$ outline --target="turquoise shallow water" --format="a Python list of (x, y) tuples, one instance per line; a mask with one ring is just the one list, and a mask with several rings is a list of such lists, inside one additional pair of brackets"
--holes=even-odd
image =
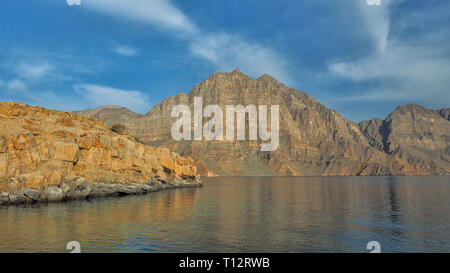
[(369, 241), (379, 241), (382, 252), (450, 252), (450, 177), (234, 177), (230, 178), (204, 178), (204, 188), (173, 190), (145, 195), (33, 206), (0, 208), (0, 252), (68, 252), (65, 245), (70, 241), (79, 241), (83, 252), (368, 252), (365, 247)]

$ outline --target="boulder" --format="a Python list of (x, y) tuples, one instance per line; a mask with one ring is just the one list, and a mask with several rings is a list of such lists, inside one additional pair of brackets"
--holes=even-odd
[(51, 202), (56, 201), (60, 201), (63, 199), (64, 195), (63, 191), (61, 188), (54, 186), (50, 186), (46, 188), (44, 192), (44, 197), (46, 201), (50, 201)]

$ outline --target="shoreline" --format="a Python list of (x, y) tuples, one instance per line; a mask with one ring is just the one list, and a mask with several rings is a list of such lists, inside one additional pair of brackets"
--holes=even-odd
[(266, 175), (262, 176), (252, 175), (241, 175), (235, 176), (237, 175), (211, 176), (201, 176), (202, 179), (217, 178), (222, 178), (243, 177), (253, 178), (258, 177), (295, 177), (300, 178), (305, 177), (303, 178), (312, 177), (433, 177), (450, 176), (450, 172), (445, 174), (419, 174), (409, 175), (403, 174), (395, 175), (391, 174), (373, 175)]
[(13, 205), (28, 205), (40, 203), (63, 203), (69, 201), (78, 201), (89, 200), (98, 198), (113, 197), (117, 197), (131, 195), (145, 195), (149, 193), (162, 191), (171, 189), (192, 188), (199, 188), (203, 186), (202, 182), (198, 180), (192, 182), (179, 180), (178, 179), (169, 182), (161, 181), (154, 181), (143, 184), (129, 184), (93, 182), (89, 183), (84, 182), (79, 184), (75, 183), (71, 184), (63, 183), (58, 186), (51, 186), (41, 190), (25, 188), (14, 192), (2, 192), (0, 198), (0, 207), (6, 207)]

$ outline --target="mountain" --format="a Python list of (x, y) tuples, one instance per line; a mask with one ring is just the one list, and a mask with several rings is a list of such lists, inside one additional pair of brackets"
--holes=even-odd
[(369, 121), (364, 121), (360, 123), (360, 129), (373, 147), (390, 155), (395, 155), (405, 160), (416, 168), (434, 174), (450, 174), (450, 132), (449, 109), (434, 110), (428, 109), (422, 106), (413, 104), (408, 105), (399, 107), (384, 120), (378, 119), (373, 119)]
[(103, 196), (144, 193), (168, 188), (200, 186), (199, 177), (191, 159), (182, 157), (164, 148), (151, 147), (135, 142), (132, 136), (115, 134), (100, 120), (66, 112), (54, 111), (19, 103), (0, 102), (0, 204), (11, 204), (27, 202), (71, 200)]
[[(283, 85), (269, 75), (264, 75), (255, 80), (243, 74), (237, 69), (230, 73), (216, 73), (196, 86), (187, 94), (183, 93), (167, 98), (152, 108), (146, 115), (129, 119), (123, 122), (130, 134), (138, 137), (149, 145), (166, 147), (183, 155), (193, 157), (200, 173), (204, 175), (303, 175), (402, 175), (449, 174), (449, 154), (448, 141), (449, 111), (445, 109), (438, 111), (430, 110), (434, 115), (435, 125), (431, 127), (416, 127), (414, 121), (423, 118), (419, 115), (412, 121), (404, 122), (419, 131), (422, 137), (434, 130), (430, 140), (438, 140), (436, 131), (444, 131), (439, 134), (439, 143), (435, 148), (442, 157), (434, 168), (432, 163), (427, 163), (431, 168), (426, 168), (425, 164), (415, 164), (425, 158), (433, 162), (433, 154), (420, 154), (421, 148), (408, 156), (408, 152), (401, 152), (394, 147), (394, 143), (399, 143), (398, 149), (410, 149), (403, 142), (401, 133), (386, 134), (394, 131), (388, 129), (387, 123), (394, 127), (399, 126), (396, 122), (383, 121), (376, 119), (358, 124), (345, 119), (334, 110), (327, 108), (303, 92)], [(219, 105), (223, 110), (226, 105), (279, 105), (280, 117), (280, 144), (278, 150), (266, 152), (260, 150), (261, 140), (251, 141), (208, 141), (204, 140), (174, 141), (171, 135), (171, 127), (177, 119), (170, 116), (173, 106), (180, 104), (188, 105), (193, 110), (194, 97), (202, 97), (204, 105)], [(102, 119), (109, 125), (120, 123), (121, 119)], [(388, 143), (390, 148), (386, 149)]]
[(104, 106), (97, 108), (80, 111), (76, 111), (73, 113), (85, 115), (97, 118), (103, 121), (108, 124), (114, 125), (115, 124), (126, 124), (132, 122), (137, 119), (143, 116), (133, 112), (125, 107), (115, 106), (107, 105), (109, 106)]

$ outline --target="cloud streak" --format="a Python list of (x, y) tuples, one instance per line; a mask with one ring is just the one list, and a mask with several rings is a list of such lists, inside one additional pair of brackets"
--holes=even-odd
[[(360, 100), (398, 100), (426, 104), (432, 106), (446, 104), (450, 104), (449, 88), (450, 84), (450, 65), (448, 61), (448, 48), (437, 45), (410, 44), (400, 36), (396, 36), (389, 33), (390, 26), (395, 22), (395, 18), (388, 17), (392, 9), (402, 1), (394, 1), (383, 2), (382, 6), (365, 6), (360, 8), (365, 20), (369, 32), (369, 36), (373, 41), (375, 50), (361, 58), (348, 61), (337, 61), (329, 63), (328, 67), (329, 71), (333, 76), (360, 84), (369, 83), (377, 85), (359, 94), (340, 99), (353, 101)], [(441, 35), (442, 29), (434, 29)], [(429, 31), (426, 36), (433, 35)]]
[(12, 92), (23, 92), (27, 91), (27, 86), (25, 82), (19, 79), (15, 78), (16, 79), (13, 79), (6, 84), (7, 91)]
[[(83, 65), (74, 63), (72, 57), (67, 58), (58, 53), (58, 58), (52, 58), (53, 54), (46, 56), (32, 50), (27, 50), (24, 55), (22, 51), (17, 51), (12, 54), (6, 59), (2, 59), (2, 71), (9, 71), (3, 75), (0, 81), (0, 99), (4, 101), (7, 100), (19, 101), (31, 104), (39, 105), (53, 109), (68, 110), (75, 110), (84, 109), (86, 105), (95, 105), (96, 101), (93, 96), (74, 96), (72, 88), (61, 88), (65, 82), (76, 80), (77, 75), (96, 73), (91, 69), (87, 69)], [(106, 98), (110, 101), (112, 100), (106, 96), (116, 95), (112, 98), (118, 98), (117, 92), (112, 94), (105, 94)], [(131, 97), (136, 96), (136, 93), (131, 93)], [(126, 94), (120, 93), (126, 97), (129, 97)]]
[(270, 74), (286, 84), (293, 84), (293, 79), (290, 75), (288, 68), (287, 60), (280, 54), (273, 49), (242, 38), (237, 35), (223, 32), (211, 33), (203, 31), (197, 26), (180, 10), (176, 7), (168, 0), (130, 0), (126, 1), (118, 0), (85, 0), (86, 7), (96, 12), (118, 17), (150, 25), (159, 29), (166, 30), (180, 39), (187, 42), (188, 49), (192, 56), (205, 60), (214, 66), (215, 70), (224, 71), (230, 71), (236, 68), (240, 68), (243, 72), (255, 77), (257, 77), (265, 73)]
[(24, 63), (20, 63), (16, 68), (16, 74), (21, 77), (27, 80), (38, 80), (47, 75), (52, 71), (53, 67), (47, 63), (37, 64)]
[(231, 71), (236, 68), (239, 68), (243, 71), (254, 77), (258, 77), (265, 73), (269, 74), (286, 84), (291, 84), (292, 81), (287, 70), (287, 63), (275, 50), (260, 45), (256, 43), (247, 41), (237, 36), (226, 33), (220, 33), (201, 36), (193, 40), (189, 48), (193, 55), (199, 57), (206, 59), (221, 71)]
[(83, 0), (83, 6), (100, 13), (120, 17), (128, 20), (146, 24), (150, 24), (159, 28), (182, 33), (192, 34), (197, 32), (197, 27), (178, 9), (166, 0), (87, 0)]
[(137, 49), (133, 48), (134, 47), (120, 45), (116, 45), (113, 49), (114, 52), (120, 55), (124, 56), (129, 57), (137, 55)]
[(76, 92), (83, 100), (90, 107), (97, 107), (105, 105), (118, 105), (126, 107), (135, 112), (139, 113), (143, 113), (147, 112), (150, 108), (151, 104), (148, 97), (143, 93), (139, 91), (131, 90), (123, 90), (100, 85), (90, 84), (80, 84), (72, 86)]
[(367, 30), (369, 36), (373, 41), (375, 45), (376, 50), (383, 53), (386, 49), (389, 34), (390, 26), (390, 7), (393, 3), (392, 0), (383, 0), (381, 5), (368, 5), (366, 1), (358, 1), (358, 7), (364, 20), (364, 23)]

